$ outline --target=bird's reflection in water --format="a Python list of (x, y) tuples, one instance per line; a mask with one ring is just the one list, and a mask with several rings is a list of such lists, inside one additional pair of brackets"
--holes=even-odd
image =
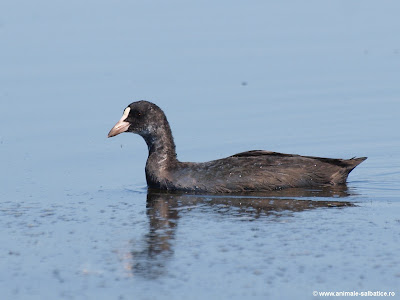
[(133, 250), (130, 255), (131, 259), (129, 268), (134, 274), (150, 279), (154, 279), (166, 274), (166, 266), (173, 255), (173, 249), (176, 229), (178, 225), (178, 220), (188, 211), (197, 208), (215, 212), (224, 216), (232, 217), (247, 221), (253, 221), (261, 216), (273, 215), (278, 217), (289, 213), (320, 208), (337, 208), (355, 205), (350, 202), (341, 200), (351, 194), (345, 185), (337, 187), (326, 187), (319, 189), (290, 189), (270, 192), (221, 195), (201, 195), (155, 191), (149, 190), (147, 196), (147, 214), (149, 221), (149, 231), (140, 245), (133, 245)]

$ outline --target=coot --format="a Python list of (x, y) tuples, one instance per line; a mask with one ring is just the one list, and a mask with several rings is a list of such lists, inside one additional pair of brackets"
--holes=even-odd
[(112, 137), (124, 132), (131, 132), (141, 135), (147, 143), (149, 154), (146, 165), (145, 170), (148, 187), (164, 190), (175, 190), (220, 193), (252, 191), (268, 191), (292, 187), (306, 187), (345, 184), (348, 174), (358, 165), (367, 158), (337, 159), (295, 155), (260, 150), (256, 150), (240, 153), (221, 159), (201, 163), (187, 162), (180, 162), (177, 158), (174, 141), (170, 127), (164, 112), (156, 105), (147, 101), (138, 101), (130, 104), (124, 111), (122, 117), (110, 131), (107, 137)]

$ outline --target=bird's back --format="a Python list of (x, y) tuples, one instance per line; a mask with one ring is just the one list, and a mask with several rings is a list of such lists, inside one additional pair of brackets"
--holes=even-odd
[(236, 154), (226, 158), (202, 163), (179, 163), (171, 172), (171, 182), (175, 182), (169, 189), (188, 190), (193, 190), (215, 192), (267, 191), (291, 187), (302, 187), (331, 184), (332, 185), (345, 184), (349, 172), (367, 158), (355, 158), (347, 160), (294, 155), (274, 152), (256, 150)]

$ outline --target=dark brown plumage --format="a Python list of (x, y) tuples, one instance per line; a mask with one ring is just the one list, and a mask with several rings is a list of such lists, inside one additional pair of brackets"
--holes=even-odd
[(218, 193), (253, 191), (267, 191), (293, 187), (304, 187), (345, 184), (348, 174), (367, 157), (353, 158), (347, 160), (295, 155), (267, 151), (257, 150), (239, 153), (225, 158), (202, 163), (186, 162), (180, 162), (177, 158), (171, 129), (164, 113), (157, 105), (146, 101), (138, 101), (130, 104), (125, 110), (122, 118), (111, 130), (107, 136), (111, 137), (126, 131), (139, 134), (144, 138), (148, 146), (149, 154), (145, 169), (148, 187), (166, 190), (196, 191)]

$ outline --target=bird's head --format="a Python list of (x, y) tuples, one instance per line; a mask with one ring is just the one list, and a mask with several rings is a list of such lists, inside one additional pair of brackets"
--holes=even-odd
[(112, 137), (117, 135), (123, 132), (132, 132), (144, 136), (150, 135), (156, 131), (160, 125), (164, 123), (165, 116), (162, 110), (156, 105), (150, 102), (142, 100), (142, 101), (133, 102), (133, 103), (126, 107), (121, 118), (110, 131), (108, 134), (108, 137)]

